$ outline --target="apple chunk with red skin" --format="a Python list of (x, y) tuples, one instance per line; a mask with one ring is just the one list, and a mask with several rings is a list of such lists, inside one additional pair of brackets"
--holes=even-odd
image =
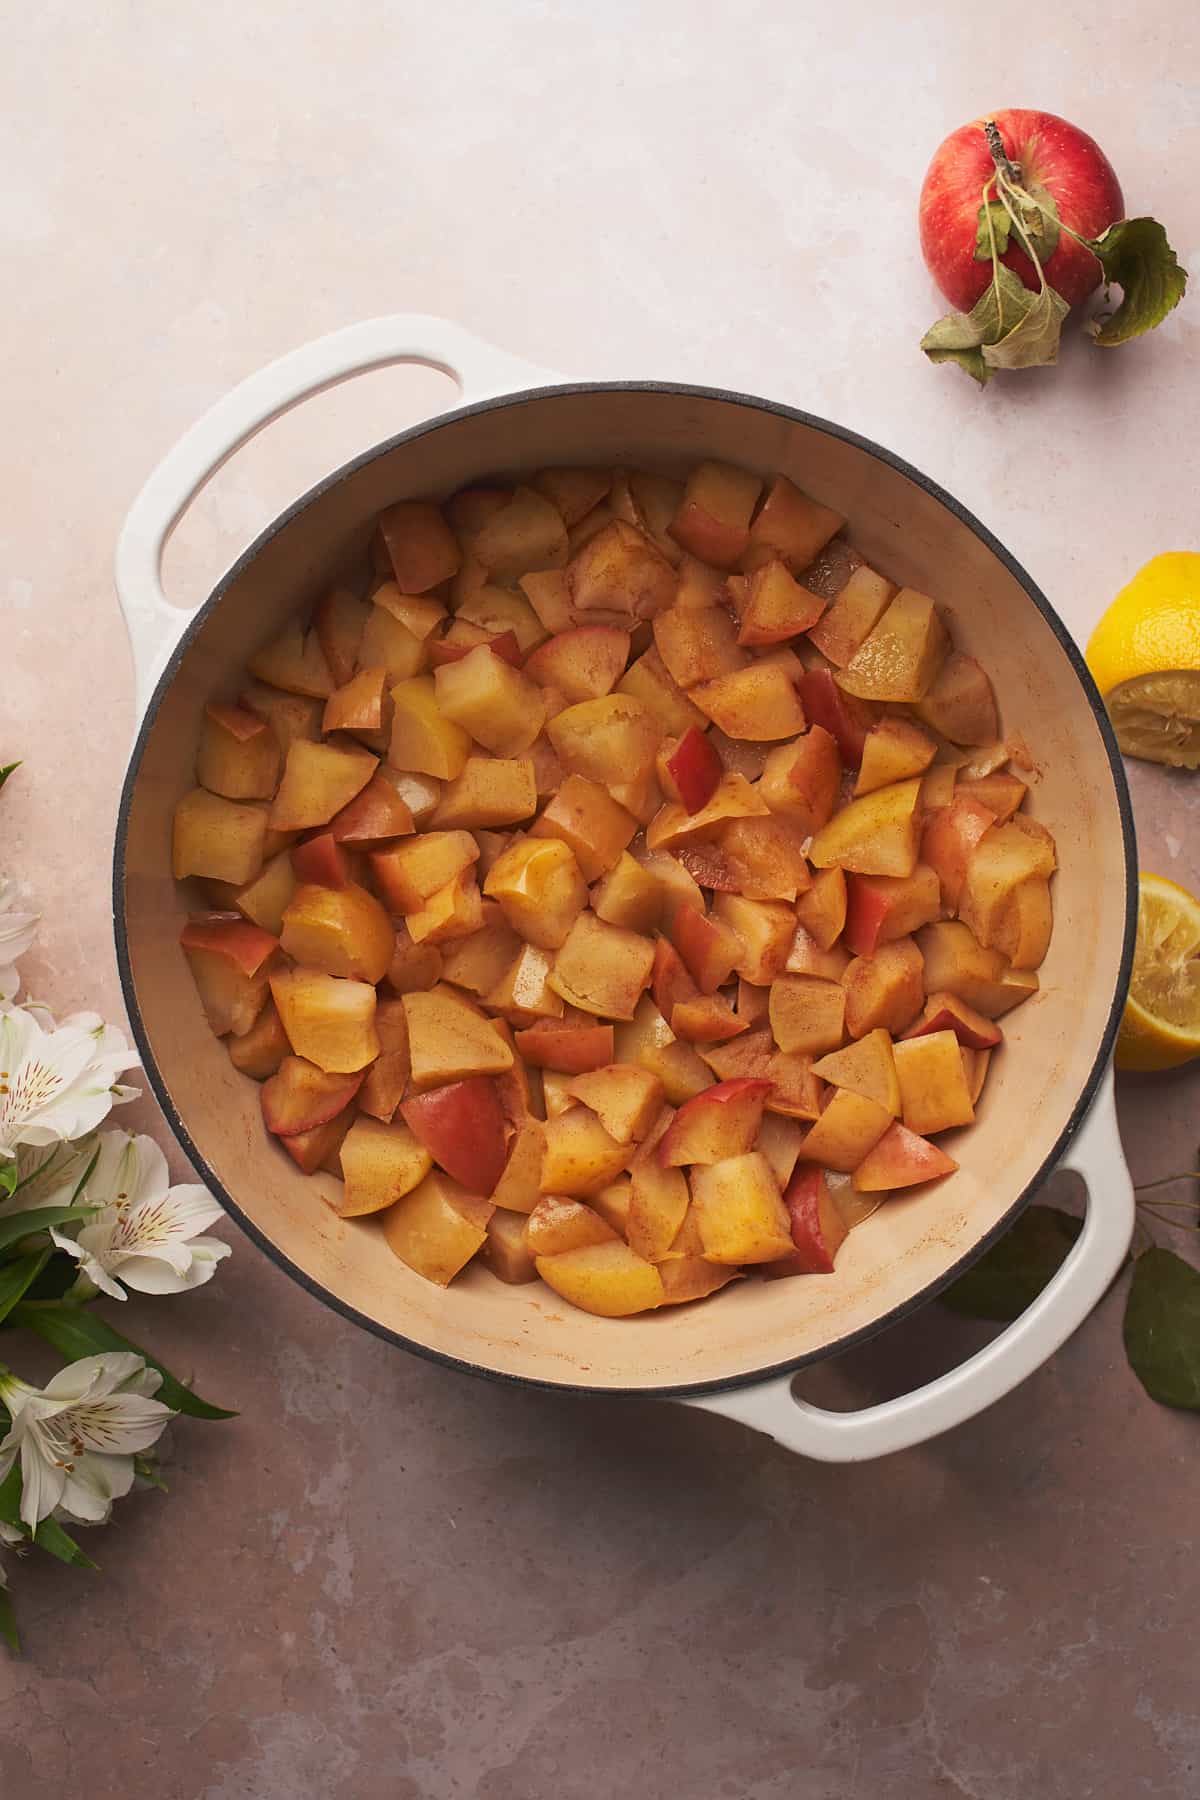
[(721, 762), (708, 736), (692, 725), (683, 735), (666, 759), (666, 768), (676, 788), (679, 801), (690, 815), (707, 805), (719, 785), (723, 772)]
[(670, 938), (689, 974), (703, 994), (712, 994), (725, 983), (743, 956), (741, 941), (721, 919), (710, 917), (690, 906), (679, 906), (670, 924)]
[(275, 1074), (265, 1081), (260, 1092), (263, 1117), (268, 1131), (277, 1136), (286, 1137), (311, 1131), (335, 1118), (354, 1098), (365, 1077), (365, 1070), (346, 1073), (326, 1072), (300, 1056), (290, 1055), (284, 1058)]
[(824, 1171), (810, 1165), (797, 1168), (782, 1197), (790, 1218), (793, 1255), (767, 1267), (766, 1272), (771, 1275), (829, 1274), (833, 1272), (836, 1255), (848, 1233), (848, 1228), (830, 1195)]
[(487, 1196), (497, 1187), (504, 1170), (506, 1155), (506, 1122), (494, 1081), (484, 1077), (472, 1077), (402, 1101), (400, 1112), (406, 1124), (446, 1173), (474, 1193)]
[(917, 1135), (897, 1120), (883, 1134), (853, 1172), (852, 1183), (855, 1190), (861, 1192), (883, 1192), (913, 1186), (955, 1172), (958, 1164), (938, 1146)]
[(867, 735), (876, 722), (877, 714), (870, 704), (843, 691), (836, 682), (831, 669), (807, 669), (800, 681), (800, 692), (804, 713), (811, 726), (820, 725), (834, 738), (842, 761), (849, 767), (858, 768), (861, 763)]
[(758, 1133), (764, 1107), (773, 1083), (762, 1079), (742, 1078), (714, 1084), (680, 1107), (658, 1146), (658, 1159), (664, 1167), (714, 1163), (750, 1152)]
[(181, 932), (180, 943), (191, 968), (208, 1022), (215, 1035), (244, 1035), (252, 1027), (267, 1000), (269, 969), (279, 947), (279, 939), (236, 916), (190, 919)]
[(953, 1031), (960, 1045), (971, 1050), (990, 1050), (1002, 1041), (1003, 1034), (999, 1026), (952, 992), (944, 991), (930, 994), (920, 1018), (905, 1034), (906, 1039), (948, 1030)]

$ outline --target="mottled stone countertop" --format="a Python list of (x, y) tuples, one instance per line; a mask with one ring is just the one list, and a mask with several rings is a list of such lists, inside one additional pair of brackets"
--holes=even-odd
[[(3, 800), (3, 863), (46, 915), (33, 985), (50, 1002), (120, 1009), (109, 921), (108, 868), (116, 795), (133, 724), (131, 670), (108, 571), (120, 517), (150, 466), (203, 407), (274, 354), (341, 324), (394, 309), (441, 313), (567, 377), (660, 376), (713, 382), (790, 401), (877, 437), (944, 482), (1005, 539), (1080, 635), (1147, 556), (1197, 544), (1194, 408), (1200, 395), (1200, 326), (1190, 303), (1150, 342), (1106, 355), (1071, 337), (1058, 369), (976, 390), (957, 371), (927, 367), (915, 345), (937, 304), (915, 244), (914, 192), (943, 132), (995, 104), (1046, 105), (1096, 132), (1120, 168), (1130, 209), (1162, 216), (1183, 259), (1200, 266), (1200, 27), (1183, 0), (1112, 11), (1074, 0), (1006, 18), (993, 7), (666, 0), (447, 0), (435, 7), (120, 0), (86, 9), (51, 0), (8, 16), (0, 68), (2, 756), (27, 759)], [(873, 1467), (810, 1466), (731, 1424), (654, 1403), (590, 1402), (482, 1385), (389, 1349), (309, 1299), (230, 1226), (236, 1253), (204, 1291), (176, 1303), (130, 1302), (126, 1328), (241, 1413), (232, 1424), (174, 1428), (166, 1497), (135, 1497), (89, 1542), (104, 1570), (87, 1578), (40, 1559), (16, 1570), (27, 1654), (0, 1664), (0, 1793), (7, 1800), (518, 1800), (719, 1800), (1179, 1800), (1200, 1790), (1195, 1666), (1197, 1421), (1148, 1402), (1123, 1362), (1118, 1292), (1039, 1375), (970, 1426)], [(447, 402), (440, 375), (397, 371), (322, 397), (226, 469), (187, 518), (168, 559), (173, 591), (194, 600), (282, 503), (354, 451)], [(934, 1308), (805, 1384), (844, 1403), (896, 1392), (953, 1363), (987, 1334)], [(1122, 1132), (1139, 1180), (1182, 1166), (1197, 1143), (1196, 1071), (1121, 1087)], [(1143, 863), (1200, 887), (1200, 780), (1131, 769)]]

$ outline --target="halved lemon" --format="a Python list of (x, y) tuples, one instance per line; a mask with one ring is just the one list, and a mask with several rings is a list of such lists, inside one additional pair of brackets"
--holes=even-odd
[(1145, 1071), (1170, 1069), (1200, 1056), (1200, 900), (1167, 878), (1144, 872), (1139, 875), (1139, 909), (1133, 971), (1116, 1048), (1115, 1062), (1120, 1069)]
[(1129, 755), (1186, 769), (1200, 768), (1200, 552), (1174, 552), (1155, 557), (1142, 568), (1112, 602), (1089, 641), (1085, 657), (1109, 711), (1121, 750)]

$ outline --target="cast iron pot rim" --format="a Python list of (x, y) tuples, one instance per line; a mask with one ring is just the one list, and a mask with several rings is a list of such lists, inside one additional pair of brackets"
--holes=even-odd
[[(122, 788), (114, 843), (113, 908), (118, 969), (128, 1016), (150, 1085), (176, 1139), (204, 1181), (255, 1244), (304, 1289), (338, 1313), (383, 1340), (442, 1366), (516, 1387), (584, 1395), (662, 1399), (728, 1392), (789, 1374), (864, 1343), (933, 1300), (1003, 1236), (1062, 1157), (1097, 1094), (1116, 1037), (1132, 963), (1137, 921), (1136, 841), (1127, 781), (1107, 711), (1077, 646), (1051, 604), (1026, 571), (979, 520), (939, 484), (899, 456), (858, 433), (791, 406), (733, 390), (673, 382), (619, 381), (554, 384), (497, 396), (443, 412), (388, 439), (340, 466), (279, 514), (243, 552), (192, 615), (166, 665), (139, 725)], [(365, 1315), (303, 1271), (259, 1229), (225, 1187), (193, 1141), (154, 1058), (141, 1015), (132, 974), (125, 916), (125, 855), (130, 809), (146, 741), (162, 700), (198, 630), (243, 571), (271, 539), (323, 493), (391, 450), (468, 417), (564, 395), (602, 395), (610, 393), (643, 393), (690, 397), (755, 408), (833, 437), (883, 462), (932, 496), (973, 533), (1019, 583), (1055, 635), (1079, 681), (1104, 743), (1120, 813), (1125, 869), (1125, 930), (1121, 957), (1106, 1025), (1087, 1079), (1063, 1129), (1032, 1178), (998, 1222), (938, 1278), (876, 1320), (821, 1347), (749, 1372), (701, 1382), (652, 1386), (608, 1386), (557, 1381), (512, 1373), (431, 1349)]]

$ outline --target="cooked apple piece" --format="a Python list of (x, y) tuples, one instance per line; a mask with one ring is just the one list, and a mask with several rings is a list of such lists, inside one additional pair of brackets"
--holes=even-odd
[(835, 739), (821, 726), (815, 724), (792, 743), (778, 745), (768, 753), (756, 791), (772, 812), (792, 822), (806, 835), (819, 831), (830, 819), (837, 805), (841, 779), (841, 763)]
[(614, 1140), (589, 1108), (574, 1103), (569, 1109), (547, 1120), (541, 1178), (542, 1194), (584, 1197), (606, 1186), (624, 1169), (629, 1149)]
[(810, 889), (799, 897), (796, 906), (796, 918), (822, 951), (829, 951), (836, 943), (845, 925), (848, 905), (847, 881), (843, 869), (835, 866), (817, 873)]
[(749, 1151), (692, 1170), (690, 1181), (694, 1210), (706, 1259), (720, 1264), (733, 1265), (768, 1262), (788, 1254), (792, 1247), (787, 1213), (771, 1165), (760, 1151)]
[(522, 942), (518, 953), (492, 989), (483, 997), (490, 1010), (500, 1012), (514, 1023), (527, 1025), (542, 1018), (556, 1020), (562, 1018), (564, 1009), (562, 998), (547, 984), (554, 958), (551, 952), (538, 946)]
[[(398, 683), (391, 690), (394, 711), (388, 760), (395, 768), (451, 781), (461, 773), (471, 752), (471, 738), (463, 727), (446, 716), (439, 708), (433, 677), (418, 676)], [(499, 667), (503, 666), (487, 652), (489, 659)]]
[(750, 528), (748, 545), (741, 555), (740, 567), (754, 568), (764, 561), (779, 558), (794, 572), (806, 569), (845, 523), (844, 517), (807, 496), (785, 477), (779, 474), (774, 479)]
[(692, 725), (670, 746), (660, 753), (658, 761), (660, 783), (670, 799), (683, 806), (690, 815), (708, 805), (722, 778), (722, 765), (706, 733)]
[[(992, 826), (979, 837), (968, 857), (957, 905), (958, 914), (984, 946), (1006, 949), (998, 940), (1002, 932), (1015, 942), (1016, 926), (1002, 924), (1016, 890), (1033, 879), (1046, 880), (1057, 865), (1052, 837), (1042, 828), (1036, 832), (1028, 829), (1035, 821), (1014, 819), (1005, 824)], [(1048, 914), (1048, 888), (1042, 913)], [(1032, 935), (1035, 943), (1040, 933), (1040, 927)]]
[(201, 786), (213, 793), (232, 800), (268, 799), (274, 793), (281, 765), (280, 746), (267, 721), (244, 709), (210, 702), (205, 708), (197, 757), (197, 778)]
[(746, 899), (735, 893), (719, 893), (713, 899), (713, 917), (733, 933), (738, 945), (738, 955), (731, 969), (746, 981), (766, 986), (782, 972), (793, 940), (795, 925), (793, 910), (784, 903)]
[(667, 668), (655, 644), (651, 644), (642, 655), (636, 658), (617, 682), (615, 690), (640, 701), (656, 719), (665, 732), (678, 736), (693, 726), (703, 729), (706, 723), (705, 717), (689, 699)]
[(599, 882), (592, 893), (592, 907), (597, 917), (610, 924), (640, 933), (648, 933), (660, 923), (662, 909), (662, 894), (659, 882), (626, 851), (622, 851), (619, 860)]
[(742, 774), (731, 773), (724, 775), (708, 803), (694, 813), (688, 813), (681, 804), (668, 803), (662, 807), (646, 831), (646, 842), (651, 852), (665, 849), (678, 850), (681, 846), (701, 840), (712, 840), (717, 836), (719, 828), (731, 819), (767, 817), (770, 810)]
[(404, 1050), (390, 1050), (385, 1047), (366, 1073), (366, 1077), (356, 1100), (360, 1111), (385, 1124), (391, 1123), (408, 1088), (411, 1072), (408, 1052), (406, 1044)]
[(520, 588), (543, 633), (551, 636), (571, 630), (575, 626), (570, 585), (566, 572), (561, 569), (528, 571), (520, 577)]
[(769, 741), (791, 736), (805, 728), (805, 714), (798, 694), (785, 669), (760, 658), (749, 667), (700, 683), (691, 690), (692, 699), (716, 725), (730, 736), (757, 741)]
[(655, 941), (651, 988), (651, 994), (656, 1006), (666, 1019), (670, 1020), (674, 1008), (678, 1003), (699, 997), (699, 991), (673, 944), (667, 939), (660, 937)]
[(918, 863), (909, 876), (897, 877), (850, 874), (847, 878), (847, 913), (843, 936), (846, 947), (857, 957), (872, 957), (882, 944), (910, 935), (922, 926), (939, 917), (942, 908), (938, 876), (929, 865)]
[(995, 773), (1005, 771), (1012, 758), (1012, 753), (1009, 743), (993, 740), (987, 744), (958, 751), (956, 755), (957, 774), (965, 781), (982, 779)]
[(288, 693), (323, 700), (328, 698), (336, 685), (314, 632), (305, 634), (298, 620), (291, 620), (274, 639), (254, 654), (247, 662), (249, 672), (263, 682)]
[(830, 1099), (806, 1136), (800, 1154), (803, 1159), (843, 1173), (851, 1174), (894, 1121), (891, 1112), (878, 1101), (847, 1088), (835, 1088)]
[(853, 571), (827, 610), (808, 630), (810, 641), (838, 668), (846, 667), (879, 622), (897, 591), (895, 585), (864, 564)]
[(611, 472), (606, 469), (587, 467), (556, 467), (543, 470), (533, 477), (531, 485), (545, 496), (558, 510), (566, 527), (573, 527), (605, 499), (611, 486)]
[(411, 834), (414, 828), (413, 816), (407, 805), (390, 781), (381, 772), (377, 771), (349, 804), (335, 814), (330, 822), (330, 832), (336, 842), (365, 847), (378, 845), (400, 836)]
[(496, 902), (488, 901), (481, 906), (480, 926), (470, 936), (445, 944), (442, 955), (443, 974), (446, 981), (484, 999), (503, 981), (524, 947), (521, 939), (512, 931)]
[(185, 794), (175, 807), (173, 827), (172, 872), (177, 881), (193, 876), (244, 886), (256, 877), (263, 864), (267, 807), (227, 800), (198, 787)]
[[(389, 579), (381, 583), (371, 594), (373, 604), (384, 609), (421, 641), (430, 640), (447, 618), (447, 611), (441, 601), (430, 595), (406, 595), (401, 593), (394, 581)], [(361, 666), (364, 661), (360, 651), (358, 661)]]
[(820, 726), (834, 738), (841, 761), (850, 769), (860, 765), (868, 732), (877, 721), (878, 712), (870, 703), (843, 692), (834, 679), (834, 671), (826, 668), (807, 668), (800, 680), (800, 695), (805, 714), (811, 728)]
[(995, 815), (980, 801), (970, 795), (958, 792), (948, 805), (929, 815), (923, 830), (921, 844), (921, 861), (934, 868), (938, 876), (942, 904), (949, 909), (957, 909), (969, 861), (977, 845), (995, 822)]
[(936, 1132), (972, 1122), (974, 1115), (958, 1040), (953, 1031), (947, 1030), (903, 1040), (894, 1046), (894, 1059), (901, 1092), (903, 1122), (910, 1131), (926, 1136)]
[(387, 1209), (382, 1218), (382, 1231), (389, 1248), (400, 1260), (426, 1279), (445, 1287), (484, 1245), (494, 1208), (491, 1201), (468, 1191), (436, 1167), (411, 1191)]
[(475, 649), (484, 647), (514, 670), (522, 670), (524, 659), (518, 639), (511, 629), (497, 635), (457, 618), (442, 636), (430, 639), (428, 646), (430, 664), (434, 668), (461, 661)]
[(726, 584), (728, 579), (727, 572), (685, 553), (680, 558), (675, 606), (685, 610), (694, 610), (727, 604)]
[(671, 1125), (674, 1116), (669, 1108), (663, 1108), (632, 1163), (626, 1234), (631, 1247), (652, 1262), (658, 1263), (671, 1254), (690, 1207), (690, 1194), (686, 1177), (680, 1168), (663, 1164), (658, 1153), (662, 1138)]
[(769, 998), (769, 986), (756, 983), (739, 976), (737, 995), (737, 1015), (746, 1025), (765, 1024), (768, 1016)]
[(332, 1208), (341, 1217), (361, 1216), (381, 1211), (414, 1189), (430, 1173), (433, 1158), (404, 1124), (388, 1124), (360, 1114), (354, 1121), (342, 1143), (340, 1155), (345, 1187)]
[(951, 804), (954, 798), (957, 772), (953, 765), (948, 763), (934, 763), (926, 773), (922, 782), (921, 808), (926, 815)]
[(933, 740), (910, 721), (890, 714), (869, 731), (866, 738), (860, 770), (854, 791), (856, 796), (861, 796), (925, 772), (933, 762), (937, 748)]
[(849, 1036), (858, 1039), (879, 1028), (887, 1029), (894, 1037), (902, 1033), (918, 1014), (925, 997), (925, 966), (920, 951), (912, 938), (902, 938), (882, 946), (873, 957), (854, 959), (842, 978), (846, 993), (846, 1029)]
[(741, 1079), (769, 1080), (768, 1069), (775, 1050), (774, 1041), (765, 1019), (762, 1026), (752, 1029), (725, 1043), (706, 1046), (700, 1052), (703, 1060), (721, 1081)]
[(748, 546), (751, 517), (762, 489), (761, 478), (747, 470), (715, 462), (704, 462), (693, 468), (687, 480), (679, 508), (667, 530), (684, 552), (723, 569), (731, 569)]
[(602, 612), (617, 620), (647, 620), (672, 604), (676, 582), (673, 567), (647, 536), (624, 520), (613, 518), (575, 550), (567, 570), (575, 615)]
[(957, 995), (947, 991), (930, 993), (919, 1020), (905, 1035), (910, 1038), (945, 1030), (953, 1031), (961, 1047), (977, 1050), (989, 1050), (1002, 1042), (1003, 1035), (1000, 1027)]
[(371, 852), (369, 859), (373, 877), (385, 904), (397, 913), (410, 914), (422, 908), (432, 895), (472, 866), (478, 860), (479, 848), (469, 831), (459, 830), (427, 831), (382, 850)]
[(529, 487), (518, 487), (507, 501), (480, 526), (472, 541), (472, 553), (490, 573), (503, 581), (511, 579), (532, 568), (562, 567), (567, 561), (567, 530), (561, 513), (546, 496)]
[(540, 1278), (564, 1299), (587, 1312), (606, 1317), (623, 1317), (657, 1308), (664, 1300), (663, 1286), (658, 1270), (618, 1239), (536, 1260)]
[(235, 916), (190, 919), (181, 932), (180, 944), (189, 963), (208, 1023), (216, 1036), (242, 1036), (250, 1030), (268, 1000), (268, 977), (280, 946), (277, 937)]
[(510, 632), (515, 636), (523, 657), (543, 642), (547, 634), (536, 613), (522, 594), (506, 588), (485, 585), (459, 604), (454, 629), (457, 635), (469, 625), (477, 626), (484, 634), (483, 642), (496, 639)]
[(414, 945), (404, 922), (397, 926), (392, 959), (385, 979), (396, 995), (412, 991), (425, 991), (435, 986), (441, 977), (443, 958), (436, 945)]
[(422, 830), (430, 824), (445, 785), (442, 781), (424, 774), (399, 770), (386, 763), (379, 768), (378, 777), (390, 785), (409, 810), (415, 829)]
[(858, 1192), (884, 1192), (916, 1185), (954, 1172), (958, 1166), (944, 1151), (914, 1133), (899, 1122), (894, 1122), (883, 1135), (853, 1173), (853, 1188)]
[(445, 985), (426, 991), (407, 992), (402, 996), (408, 1027), (412, 1086), (415, 1092), (478, 1075), (498, 1075), (511, 1068), (515, 1054), (494, 1025), (464, 997)]
[(387, 551), (396, 585), (402, 594), (423, 594), (453, 576), (460, 567), (461, 553), (457, 542), (438, 507), (426, 501), (408, 500), (394, 505), (379, 516), (378, 527)]
[(677, 1036), (691, 1042), (707, 1043), (722, 1042), (738, 1035), (747, 1028), (747, 1021), (737, 1016), (730, 1005), (718, 995), (698, 996), (677, 1002), (671, 1010), (671, 1026)]
[(364, 749), (298, 740), (290, 746), (282, 779), (271, 808), (268, 823), (276, 830), (301, 830), (326, 824), (364, 788), (378, 766), (378, 759)]
[(483, 644), (459, 660), (437, 668), (434, 678), (436, 707), (442, 716), (464, 729), (477, 742), (500, 757), (515, 757), (528, 750), (542, 729), (545, 708), (539, 688)]
[(394, 930), (384, 909), (370, 893), (353, 883), (340, 890), (325, 886), (303, 884), (297, 887), (283, 915), (281, 941), (285, 953), (299, 964), (332, 975), (377, 984), (388, 971), (394, 946)]
[(661, 1080), (666, 1101), (678, 1106), (712, 1084), (712, 1074), (690, 1044), (680, 1041), (649, 995), (643, 995), (632, 1021), (618, 1023), (615, 1027), (613, 1060), (636, 1065), (648, 1070)]
[(994, 690), (986, 672), (977, 660), (958, 651), (952, 651), (945, 659), (938, 673), (917, 706), (918, 717), (952, 743), (977, 746), (993, 743), (999, 737), (999, 719)]
[(612, 1025), (593, 1023), (584, 1024), (548, 1019), (518, 1031), (515, 1038), (517, 1050), (526, 1062), (540, 1068), (552, 1070), (572, 1076), (608, 1067), (614, 1061), (614, 1034)]
[(402, 1101), (400, 1110), (406, 1126), (442, 1169), (474, 1193), (490, 1196), (503, 1175), (507, 1154), (506, 1122), (494, 1081), (476, 1076), (444, 1085)]
[(920, 781), (915, 779), (894, 784), (849, 803), (815, 834), (808, 855), (817, 869), (837, 865), (851, 873), (908, 877), (917, 864), (920, 829)]
[(781, 1189), (785, 1190), (796, 1164), (804, 1134), (802, 1126), (794, 1119), (767, 1112), (763, 1116), (755, 1146), (766, 1158)]
[(525, 1240), (524, 1221), (518, 1213), (497, 1208), (488, 1222), (486, 1239), (481, 1252), (482, 1260), (500, 1280), (510, 1285), (525, 1284), (538, 1279), (534, 1257)]
[(654, 620), (655, 647), (666, 671), (678, 688), (685, 691), (744, 669), (749, 665), (748, 653), (737, 645), (737, 625), (722, 607), (713, 607), (702, 610), (682, 608), (676, 605), (661, 613)]
[(824, 1171), (809, 1165), (797, 1170), (783, 1196), (789, 1217), (793, 1250), (789, 1256), (767, 1266), (765, 1273), (771, 1277), (833, 1273), (837, 1253), (848, 1234), (849, 1229), (830, 1192)]
[(544, 949), (560, 949), (587, 902), (587, 889), (573, 851), (559, 838), (517, 837), (498, 859), (486, 879), (484, 892), (498, 901), (512, 928), (526, 941)]
[(630, 632), (618, 627), (606, 625), (591, 625), (565, 630), (533, 651), (525, 666), (526, 675), (541, 687), (549, 686), (561, 692), (570, 704), (603, 697), (611, 692), (625, 668), (630, 648)]
[(696, 882), (675, 856), (666, 852), (652, 852), (644, 849), (633, 853), (635, 861), (657, 882), (661, 898), (661, 918), (664, 928), (669, 925), (678, 907), (689, 906), (700, 911), (705, 911), (705, 898)]
[(354, 883), (361, 872), (360, 860), (336, 841), (331, 830), (327, 829), (316, 833), (294, 845), (290, 851), (282, 853), (289, 858), (295, 883), (318, 885), (340, 890)]
[(1027, 784), (1007, 771), (997, 771), (980, 779), (958, 780), (955, 797), (972, 798), (988, 809), (993, 815), (997, 824), (1008, 823), (1018, 811), (1028, 791)]
[(370, 609), (363, 631), (359, 647), (359, 663), (364, 669), (382, 667), (390, 683), (398, 683), (417, 676), (429, 665), (429, 640), (420, 638), (385, 607), (374, 604)]
[(822, 1057), (813, 1066), (813, 1073), (821, 1080), (864, 1096), (885, 1107), (894, 1118), (900, 1115), (901, 1095), (891, 1037), (886, 1030), (877, 1027), (857, 1041)]
[(984, 1085), (992, 1053), (990, 1049), (976, 1050), (960, 1045), (969, 1094), (973, 1108), (977, 1107)]
[(746, 579), (744, 602), (738, 607), (740, 618), (739, 643), (745, 646), (770, 645), (783, 642), (812, 627), (824, 612), (824, 601), (797, 582), (782, 561), (772, 560), (760, 565)]
[(585, 880), (595, 880), (608, 873), (617, 864), (637, 831), (637, 822), (630, 813), (613, 799), (598, 782), (579, 773), (567, 776), (532, 828), (529, 839), (554, 839), (569, 847)]
[(292, 1052), (274, 1003), (268, 998), (249, 1030), (240, 1036), (230, 1036), (227, 1046), (231, 1062), (239, 1071), (257, 1081), (264, 1081), (276, 1073), (285, 1057)]
[(1011, 893), (989, 935), (992, 944), (1007, 957), (1013, 971), (1032, 970), (1040, 965), (1048, 952), (1053, 924), (1053, 911), (1049, 885), (1045, 878), (1034, 877), (1018, 885)]
[(517, 1126), (509, 1147), (507, 1161), (491, 1196), (497, 1206), (519, 1215), (531, 1213), (541, 1197), (541, 1170), (544, 1147), (545, 1126), (541, 1120), (526, 1115)]
[(293, 1052), (329, 1073), (349, 1073), (364, 1069), (379, 1053), (380, 1048), (375, 1026), (376, 993), (373, 986), (360, 980), (337, 978), (315, 969), (275, 970), (270, 977), (271, 991)]
[(684, 491), (682, 482), (651, 472), (633, 469), (628, 476), (628, 489), (634, 505), (636, 522), (673, 566), (682, 561), (682, 551), (670, 534), (669, 527), (678, 510)]
[(441, 946), (468, 937), (478, 931), (482, 922), (482, 902), (474, 871), (464, 870), (429, 897), (422, 907), (408, 914), (406, 922), (410, 936), (416, 944), (428, 943)]
[(540, 1071), (544, 1116), (547, 1121), (579, 1105), (572, 1096), (567, 1093), (566, 1088), (570, 1077), (562, 1072), (550, 1070)]
[(611, 1227), (618, 1236), (625, 1237), (627, 1233), (632, 1183), (626, 1173), (591, 1196), (588, 1203)]
[(564, 769), (605, 785), (635, 780), (651, 768), (662, 735), (656, 719), (642, 703), (624, 694), (611, 694), (600, 699), (578, 703), (558, 714), (547, 726), (547, 733)]
[(616, 1235), (612, 1227), (590, 1206), (579, 1200), (548, 1194), (541, 1197), (524, 1222), (523, 1231), (526, 1246), (535, 1257), (559, 1255), (593, 1245), (612, 1242)]
[(461, 544), (469, 547), (485, 524), (511, 502), (513, 490), (508, 486), (478, 483), (459, 489), (443, 504), (442, 511), (448, 524)]
[(968, 926), (958, 921), (940, 921), (923, 928), (916, 939), (924, 961), (925, 983), (930, 993), (945, 991), (955, 994), (988, 1018), (997, 1018), (1038, 990), (1036, 974), (1010, 970), (1001, 952), (980, 945)]
[(732, 1281), (739, 1279), (739, 1271), (733, 1267), (718, 1265), (699, 1255), (680, 1256), (663, 1260), (657, 1267), (662, 1282), (664, 1296), (662, 1304), (669, 1305), (682, 1304), (706, 1298)]
[(290, 744), (298, 738), (316, 741), (321, 733), (323, 705), (320, 699), (288, 693), (256, 681), (250, 681), (239, 697), (238, 706), (265, 720), (273, 732), (285, 757)]
[(611, 1019), (632, 1019), (638, 1000), (649, 982), (655, 952), (650, 939), (608, 924), (589, 911), (579, 913), (554, 961), (548, 984), (566, 1001), (584, 1011)]
[(906, 587), (894, 597), (883, 616), (848, 664), (834, 676), (842, 690), (861, 699), (915, 704), (921, 700), (933, 683), (949, 649), (949, 636), (931, 598)]
[(680, 1107), (657, 1146), (657, 1159), (663, 1167), (713, 1163), (746, 1153), (755, 1143), (771, 1083), (763, 1079), (739, 1078), (712, 1085)]
[(260, 1098), (264, 1122), (269, 1133), (281, 1137), (289, 1137), (314, 1130), (328, 1123), (349, 1107), (364, 1079), (362, 1071), (346, 1074), (326, 1072), (297, 1055), (286, 1055), (276, 1072), (262, 1086)]
[(702, 994), (712, 994), (727, 981), (744, 954), (741, 940), (723, 919), (681, 906), (676, 909), (668, 928), (671, 941)]
[(530, 817), (536, 809), (537, 797), (533, 760), (528, 757), (513, 759), (470, 757), (458, 777), (446, 786), (430, 820), (434, 827), (479, 829), (518, 823)]
[(796, 924), (784, 967), (787, 973), (816, 976), (828, 980), (841, 980), (851, 962), (848, 953), (838, 942), (826, 950), (821, 947), (804, 925)]
[(568, 1084), (568, 1092), (594, 1112), (611, 1137), (619, 1143), (628, 1144), (642, 1141), (661, 1109), (663, 1096), (662, 1083), (656, 1075), (635, 1065), (611, 1064), (574, 1076)]
[[(793, 901), (811, 885), (811, 874), (804, 851), (802, 834), (790, 821), (771, 817), (732, 819), (720, 829), (717, 847), (722, 879), (713, 879), (707, 884), (740, 894), (750, 901)], [(705, 846), (681, 848), (680, 858), (701, 881), (700, 869), (689, 863), (692, 852)]]
[(838, 983), (808, 976), (783, 974), (771, 983), (768, 1017), (775, 1039), (781, 1051), (818, 1054), (837, 1049), (843, 1041), (846, 997), (844, 988)]
[(819, 1118), (823, 1103), (824, 1085), (813, 1073), (814, 1056), (810, 1053), (776, 1051), (768, 1059), (764, 1077), (772, 1082), (772, 1090), (767, 1100), (767, 1110), (793, 1119), (810, 1121)]

